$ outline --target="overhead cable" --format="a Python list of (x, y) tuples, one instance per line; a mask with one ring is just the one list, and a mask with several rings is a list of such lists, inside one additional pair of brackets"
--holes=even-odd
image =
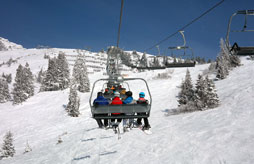
[(188, 23), (179, 29), (175, 32), (170, 35), (157, 43), (150, 47), (144, 50), (144, 52), (146, 52), (150, 50), (164, 42), (175, 35), (180, 31), (182, 31), (189, 26), (198, 20), (202, 17), (207, 14), (214, 9), (220, 5), (225, 1), (223, 0), (222, 0), (215, 5), (203, 13), (199, 16)]

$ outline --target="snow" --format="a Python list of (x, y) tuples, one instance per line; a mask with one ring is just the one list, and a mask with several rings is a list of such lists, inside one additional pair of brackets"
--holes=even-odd
[[(172, 68), (164, 70), (152, 71), (148, 71), (137, 73), (134, 71), (126, 71), (129, 77), (141, 77), (147, 80), (152, 96), (153, 102), (151, 115), (149, 119), (151, 126), (152, 135), (147, 135), (139, 129), (134, 129), (121, 135), (121, 140), (116, 136), (112, 130), (106, 130), (98, 129), (96, 121), (91, 118), (89, 103), (90, 93), (79, 93), (80, 98), (80, 109), (81, 115), (75, 118), (69, 116), (64, 108), (68, 102), (69, 89), (61, 91), (45, 92), (38, 92), (39, 84), (36, 84), (37, 87), (35, 95), (20, 105), (14, 105), (10, 102), (0, 104), (0, 143), (7, 131), (11, 131), (14, 135), (14, 144), (16, 151), (15, 157), (0, 160), (0, 164), (21, 164), (52, 163), (56, 164), (83, 163), (137, 164), (144, 163), (148, 164), (161, 163), (206, 163), (210, 164), (219, 163), (225, 163), (236, 164), (243, 163), (250, 164), (254, 163), (254, 80), (254, 72), (253, 61), (242, 58), (243, 66), (235, 68), (225, 80), (215, 81), (215, 83), (220, 101), (220, 106), (210, 110), (166, 116), (166, 111), (171, 110), (177, 107), (177, 97), (180, 85), (185, 76), (186, 68)], [(37, 74), (41, 68), (47, 69), (47, 60), (43, 58), (44, 54), (55, 53), (62, 51), (68, 54), (78, 54), (72, 49), (19, 49), (21, 50), (6, 51), (0, 52), (0, 61), (6, 61), (11, 57), (15, 58), (21, 57), (18, 62), (13, 64), (9, 67), (6, 65), (0, 67), (0, 74), (4, 73), (12, 73), (13, 79), (18, 65), (28, 61), (32, 72)], [(209, 68), (207, 64), (189, 68), (194, 85), (195, 84), (198, 74)], [(134, 92), (134, 98), (137, 99), (137, 93), (145, 87), (134, 81), (130, 87)], [(93, 74), (89, 74), (91, 84), (97, 79), (105, 77), (101, 71)], [(159, 74), (158, 73), (168, 72), (171, 77), (167, 79), (154, 78)], [(27, 142), (33, 151), (24, 154)], [(84, 52), (86, 55), (95, 56), (96, 53)], [(64, 141), (57, 145), (59, 137)]]
[(7, 39), (0, 37), (0, 41), (4, 47), (2, 47), (8, 51), (9, 50), (11, 50), (24, 49), (22, 45), (19, 45), (15, 43), (11, 42)]

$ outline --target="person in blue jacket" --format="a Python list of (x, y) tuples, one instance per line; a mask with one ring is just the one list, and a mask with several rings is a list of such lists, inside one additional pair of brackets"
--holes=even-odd
[[(103, 93), (102, 92), (98, 92), (97, 94), (97, 98), (94, 100), (93, 104), (94, 106), (105, 105), (109, 105), (109, 103), (107, 99), (103, 97)], [(108, 125), (108, 119), (104, 119), (104, 126), (101, 119), (96, 119), (96, 120), (98, 124), (99, 128), (103, 128), (104, 127), (106, 128)], [(106, 114), (97, 114), (100, 115), (108, 115)]]
[[(125, 93), (126, 97), (124, 101), (123, 99), (123, 104), (134, 104), (137, 102), (133, 99), (132, 94), (132, 92), (130, 91), (128, 91)], [(134, 124), (134, 119), (124, 119), (123, 122), (124, 132), (127, 131), (128, 131), (127, 128), (132, 126), (133, 122)], [(128, 115), (127, 113), (126, 115)]]

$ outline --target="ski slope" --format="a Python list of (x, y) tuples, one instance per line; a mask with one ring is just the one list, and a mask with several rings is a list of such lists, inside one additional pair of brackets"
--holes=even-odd
[[(89, 101), (90, 93), (79, 93), (81, 100), (80, 110), (82, 114), (76, 118), (68, 116), (64, 108), (68, 101), (69, 90), (49, 92), (39, 92), (22, 104), (13, 106), (11, 102), (0, 104), (0, 142), (6, 132), (10, 130), (14, 135), (14, 144), (16, 151), (15, 157), (11, 158), (0, 160), (0, 164), (67, 164), (71, 163), (76, 164), (92, 163), (97, 164), (101, 163), (120, 164), (138, 164), (142, 163), (151, 164), (157, 163), (174, 164), (190, 163), (223, 164), (229, 163), (234, 164), (244, 163), (249, 164), (254, 163), (254, 78), (254, 62), (242, 57), (242, 62), (243, 66), (236, 68), (231, 72), (227, 79), (215, 82), (221, 105), (217, 108), (209, 110), (175, 115), (165, 116), (166, 112), (171, 110), (177, 107), (177, 95), (179, 91), (179, 86), (184, 78), (186, 72), (186, 68), (178, 68), (154, 71), (149, 71), (138, 73), (131, 71), (127, 72), (129, 77), (142, 77), (146, 79), (150, 88), (153, 100), (151, 116), (149, 119), (151, 126), (152, 135), (147, 135), (138, 129), (134, 129), (129, 132), (122, 133), (119, 140), (112, 130), (108, 130), (98, 129), (96, 121), (92, 119), (89, 107)], [(0, 60), (7, 61), (10, 56), (16, 57), (21, 56), (17, 63), (10, 67), (4, 66), (0, 67), (0, 73), (12, 73), (14, 79), (15, 72), (20, 62), (23, 66), (27, 60), (33, 73), (38, 73), (41, 67), (47, 68), (47, 60), (42, 58), (46, 50), (29, 49), (23, 50), (0, 52)], [(208, 65), (199, 65), (194, 68), (189, 68), (194, 84), (198, 74), (208, 68)], [(143, 86), (135, 82), (131, 89), (134, 91), (134, 99), (137, 99), (137, 93), (142, 90)], [(97, 79), (105, 77), (102, 72), (89, 75), (92, 84)], [(158, 73), (168, 72), (172, 78), (164, 79), (155, 79)], [(32, 149), (32, 151), (24, 154), (27, 141)], [(63, 143), (56, 144), (60, 135)], [(40, 84), (36, 84), (36, 91), (38, 92)]]

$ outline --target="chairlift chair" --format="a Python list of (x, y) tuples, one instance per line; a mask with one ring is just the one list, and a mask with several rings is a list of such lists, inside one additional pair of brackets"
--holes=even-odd
[[(99, 81), (106, 81), (106, 82), (110, 81), (114, 81), (116, 79), (111, 79), (108, 78), (104, 79), (100, 79), (94, 82), (92, 90), (89, 101), (90, 109), (91, 107), (92, 118), (97, 119), (122, 119), (141, 118), (146, 118), (150, 116), (151, 107), (152, 103), (152, 99), (151, 95), (147, 82), (142, 78), (125, 78), (120, 81), (119, 84), (124, 83), (128, 83), (128, 81), (140, 80), (144, 82), (146, 87), (146, 89), (149, 95), (148, 104), (132, 104), (112, 105), (94, 105), (93, 102), (93, 94), (95, 90), (95, 87)], [(120, 113), (125, 115), (110, 115), (113, 113)], [(141, 115), (136, 114), (139, 113), (145, 113)]]
[[(248, 47), (239, 46), (237, 42), (234, 43), (232, 47), (230, 46), (229, 37), (230, 32), (254, 32), (254, 29), (247, 30), (247, 16), (254, 16), (254, 10), (241, 10), (239, 11), (238, 11), (231, 16), (229, 21), (228, 26), (226, 38), (226, 45), (231, 54), (235, 55), (242, 56), (254, 55), (254, 46)], [(244, 25), (242, 30), (231, 30), (231, 23), (234, 16), (236, 16), (237, 15), (243, 15), (245, 16), (245, 20)]]
[[(184, 43), (182, 46), (177, 46), (169, 47), (167, 48), (171, 50), (171, 57), (174, 58), (178, 58), (178, 60), (184, 59), (183, 60), (185, 61), (178, 62), (180, 61), (175, 61), (171, 63), (167, 63), (166, 66), (167, 68), (172, 67), (194, 67), (196, 63), (194, 59), (194, 55), (192, 47), (186, 46), (186, 42), (185, 37), (183, 33), (183, 31), (179, 31), (183, 39)], [(183, 53), (179, 55), (178, 55), (174, 53), (176, 51), (182, 51)]]

